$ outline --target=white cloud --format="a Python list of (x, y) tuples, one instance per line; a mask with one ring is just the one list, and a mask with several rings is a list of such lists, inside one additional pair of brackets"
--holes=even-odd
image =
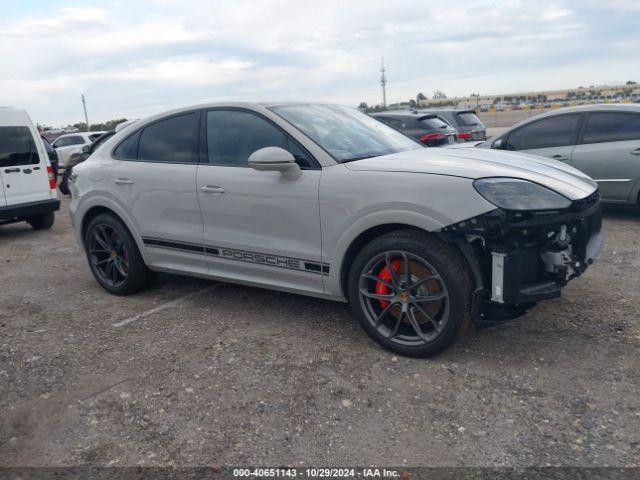
[[(585, 84), (608, 82), (612, 78), (640, 79), (640, 65), (629, 60), (629, 45), (640, 41), (640, 33), (632, 26), (640, 23), (636, 0), (611, 0), (605, 3), (594, 0), (507, 0), (456, 0), (439, 9), (411, 0), (368, 0), (308, 2), (276, 0), (222, 2), (154, 0), (143, 2), (115, 0), (96, 6), (70, 7), (47, 13), (35, 9), (32, 14), (0, 24), (0, 56), (3, 60), (3, 74), (0, 78), (0, 102), (23, 105), (40, 121), (57, 124), (80, 120), (79, 95), (86, 92), (91, 114), (97, 121), (124, 115), (136, 115), (210, 99), (316, 99), (354, 104), (379, 102), (379, 58), (385, 56), (389, 76), (388, 99), (395, 102), (439, 88), (450, 94), (486, 93), (572, 85), (577, 76)], [(608, 4), (614, 6), (611, 20), (601, 13)]]

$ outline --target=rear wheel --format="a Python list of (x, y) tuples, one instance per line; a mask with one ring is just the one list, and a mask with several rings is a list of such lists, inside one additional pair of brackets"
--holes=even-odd
[(93, 219), (88, 226), (85, 235), (85, 247), (88, 260), (92, 273), (100, 285), (112, 294), (121, 295), (133, 293), (145, 288), (155, 279), (156, 274), (146, 266), (131, 234), (123, 223), (110, 214), (102, 214)]
[(70, 192), (68, 186), (68, 179), (71, 173), (72, 169), (70, 166), (66, 168), (65, 169), (62, 175), (62, 178), (58, 186), (62, 194), (66, 195), (70, 195)]
[(34, 229), (38, 230), (51, 228), (53, 225), (55, 220), (55, 216), (54, 212), (49, 212), (47, 213), (40, 214), (28, 218), (27, 221)]
[(389, 350), (408, 356), (425, 357), (437, 354), (453, 344), (462, 324), (470, 319), (471, 289), (471, 280), (460, 253), (452, 247), (425, 233), (412, 231), (398, 231), (383, 236), (369, 243), (357, 256), (351, 268), (349, 279), (349, 299), (354, 313), (367, 333), (377, 342)]

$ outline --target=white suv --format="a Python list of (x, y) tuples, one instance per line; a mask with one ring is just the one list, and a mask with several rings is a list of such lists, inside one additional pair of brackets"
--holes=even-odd
[(136, 122), (116, 133), (70, 175), (72, 223), (95, 279), (110, 293), (127, 294), (148, 286), (156, 272), (176, 272), (349, 302), (363, 327), (381, 345), (405, 355), (426, 356), (442, 350), (452, 342), (463, 322), (488, 318), (493, 310), (517, 314), (539, 300), (557, 297), (562, 286), (585, 270), (601, 248), (599, 196), (595, 182), (567, 165), (522, 154), (476, 149), (429, 149), (358, 110), (334, 105), (226, 103), (185, 108)]
[(56, 138), (52, 145), (58, 155), (60, 168), (64, 168), (65, 163), (68, 161), (72, 154), (81, 152), (83, 146), (90, 145), (105, 132), (104, 131), (97, 131), (93, 132), (80, 132), (62, 135)]
[(0, 107), (0, 225), (21, 221), (27, 221), (36, 229), (50, 228), (54, 222), (54, 211), (58, 210), (60, 203), (57, 197), (54, 175), (44, 146), (27, 113), (21, 109)]

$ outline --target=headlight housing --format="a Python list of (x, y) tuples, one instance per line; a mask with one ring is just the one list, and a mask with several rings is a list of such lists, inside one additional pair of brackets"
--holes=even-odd
[(518, 211), (529, 210), (552, 210), (568, 208), (571, 204), (570, 200), (562, 195), (554, 191), (535, 183), (529, 181), (513, 178), (496, 177), (498, 178), (487, 178), (475, 180), (473, 184), (477, 192), (484, 198), (491, 203), (504, 210), (514, 210)]

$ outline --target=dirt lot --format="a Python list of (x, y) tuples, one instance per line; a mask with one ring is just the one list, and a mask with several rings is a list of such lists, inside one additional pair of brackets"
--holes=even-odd
[(640, 465), (640, 234), (640, 216), (628, 211), (609, 211), (605, 216), (606, 246), (602, 260), (566, 288), (564, 297), (541, 305), (520, 319), (465, 336), (446, 352), (433, 360), (402, 359), (380, 349), (361, 331), (343, 304), (175, 276), (163, 276), (149, 291), (126, 298), (112, 297), (97, 286), (71, 236), (66, 200), (52, 231), (36, 232), (23, 223), (0, 228), (0, 465), (202, 465), (206, 464), (315, 465), (474, 465), (478, 466), (573, 465)]

